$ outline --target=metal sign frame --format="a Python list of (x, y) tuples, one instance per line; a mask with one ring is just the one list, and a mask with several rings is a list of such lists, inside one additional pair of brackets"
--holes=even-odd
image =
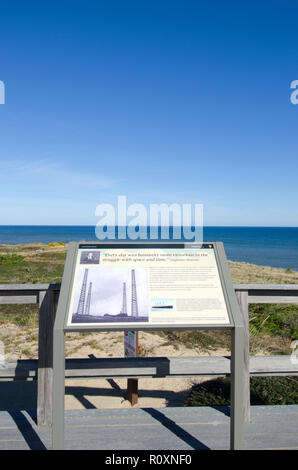
[[(81, 246), (91, 248), (168, 248), (172, 249), (194, 247), (200, 248), (200, 244), (196, 243), (158, 242), (139, 243), (133, 242), (103, 242), (87, 243), (81, 242), (77, 243), (71, 242), (68, 247), (54, 329), (53, 383), (53, 409), (52, 432), (52, 449), (64, 449), (64, 406), (65, 384), (65, 334), (74, 331), (123, 331), (128, 329), (128, 325), (122, 326), (108, 327), (92, 325), (67, 325), (67, 319), (78, 251)], [(199, 324), (181, 326), (173, 324), (167, 324), (156, 326), (152, 323), (133, 326), (133, 330), (173, 330), (178, 329), (182, 330), (197, 329), (203, 330), (216, 329), (230, 329), (232, 338), (231, 347), (231, 402), (230, 425), (230, 449), (242, 449), (244, 444), (244, 410), (243, 406), (244, 396), (244, 326), (242, 314), (236, 297), (222, 242), (204, 242), (206, 244), (213, 245), (214, 253), (230, 322), (229, 324)]]

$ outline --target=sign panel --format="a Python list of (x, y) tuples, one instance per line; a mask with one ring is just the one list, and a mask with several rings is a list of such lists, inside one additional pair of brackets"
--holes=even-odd
[(127, 357), (136, 357), (137, 355), (137, 332), (135, 331), (126, 331), (128, 330), (124, 331), (124, 356)]
[(67, 326), (104, 328), (117, 327), (123, 328), (158, 327), (166, 324), (175, 326), (200, 325), (229, 325), (230, 322), (213, 244), (189, 244), (176, 248), (158, 245), (117, 245), (96, 245), (80, 244), (77, 251), (69, 305), (67, 316)]

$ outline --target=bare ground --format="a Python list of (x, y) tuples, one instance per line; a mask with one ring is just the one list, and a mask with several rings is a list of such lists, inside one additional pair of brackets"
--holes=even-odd
[[(79, 409), (89, 407), (101, 408), (130, 407), (130, 403), (126, 399), (126, 391), (127, 383), (126, 379), (78, 379), (74, 380), (66, 380), (66, 409)], [(139, 379), (139, 397), (138, 404), (134, 407), (151, 407), (182, 406), (192, 386), (197, 383), (204, 381), (204, 378), (180, 378), (154, 379)], [(94, 332), (92, 333), (71, 333), (66, 335), (66, 356), (70, 358), (88, 358), (90, 354), (99, 357), (123, 357), (124, 353), (123, 340), (123, 332)], [(182, 344), (170, 344), (167, 338), (148, 332), (139, 332), (139, 342), (142, 356), (162, 357), (212, 355), (218, 356), (229, 355), (229, 349), (207, 350), (199, 346), (193, 347), (187, 347)], [(6, 359), (37, 358), (38, 327), (23, 327), (10, 323), (0, 325), (0, 339), (5, 345), (5, 355)], [(270, 354), (270, 349), (281, 347), (276, 341), (284, 342), (283, 346), (289, 350), (290, 343), (283, 338), (277, 339), (273, 342), (271, 337), (266, 338), (262, 336), (255, 345), (258, 355)]]

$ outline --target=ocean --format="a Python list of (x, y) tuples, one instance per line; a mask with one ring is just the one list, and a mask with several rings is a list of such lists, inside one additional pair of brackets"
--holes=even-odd
[[(204, 227), (204, 241), (222, 241), (228, 258), (233, 261), (242, 261), (258, 265), (287, 269), (288, 268), (298, 271), (298, 227), (219, 227)], [(0, 226), (0, 244), (41, 243), (79, 241), (96, 241), (95, 226)]]

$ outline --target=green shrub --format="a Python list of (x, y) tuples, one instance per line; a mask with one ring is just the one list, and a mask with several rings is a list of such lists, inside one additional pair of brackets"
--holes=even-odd
[(24, 259), (24, 257), (20, 255), (14, 254), (0, 254), (0, 265), (7, 265), (16, 264), (22, 262)]
[(293, 339), (298, 339), (298, 306), (296, 305), (259, 304), (250, 305), (250, 330), (252, 334), (268, 334), (284, 336)]
[[(252, 405), (283, 405), (298, 404), (298, 377), (251, 377), (250, 384), (250, 396)], [(215, 379), (209, 380), (201, 384), (194, 386), (186, 400), (184, 406), (222, 406), (230, 404), (230, 377), (223, 379)]]
[(0, 305), (0, 325), (4, 325), (8, 323), (12, 323), (19, 326), (23, 326), (30, 327), (34, 328), (38, 326), (38, 305), (34, 304), (14, 305), (6, 304), (8, 305)]

